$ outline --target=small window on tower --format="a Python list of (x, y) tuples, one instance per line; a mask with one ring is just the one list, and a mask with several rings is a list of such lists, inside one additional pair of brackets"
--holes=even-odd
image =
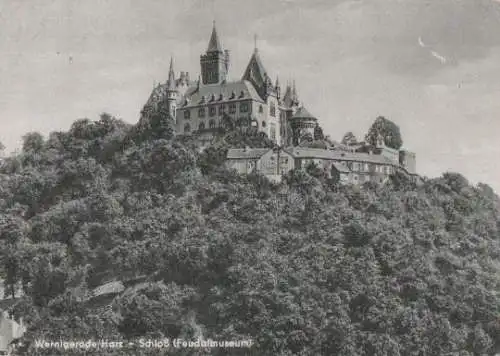
[(276, 129), (275, 124), (271, 124), (270, 132), (270, 136), (271, 140), (276, 140)]
[(184, 113), (184, 118), (186, 119), (190, 119), (190, 110), (185, 110)]
[(240, 106), (240, 112), (244, 113), (248, 112), (248, 103), (241, 103)]
[(275, 117), (276, 115), (276, 110), (274, 102), (271, 102), (270, 107), (270, 116)]
[(266, 126), (266, 122), (264, 121), (263, 120), (261, 125), (264, 129)]
[(205, 117), (205, 108), (203, 107), (201, 108), (199, 108), (198, 115), (200, 117)]

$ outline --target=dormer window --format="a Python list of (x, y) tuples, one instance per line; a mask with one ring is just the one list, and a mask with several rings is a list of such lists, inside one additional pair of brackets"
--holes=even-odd
[(204, 103), (206, 101), (206, 97), (204, 96), (202, 96), (200, 102), (200, 103)]
[(215, 101), (215, 94), (212, 94), (211, 97), (211, 101)]
[(243, 98), (244, 96), (244, 91), (241, 91), (239, 97), (239, 98)]
[(235, 97), (235, 93), (233, 90), (230, 97), (230, 99), (234, 99)]
[(198, 112), (198, 116), (201, 118), (205, 117), (205, 108), (201, 107), (203, 108), (199, 108)]
[(222, 101), (223, 99), (223, 95), (222, 92), (219, 96), (219, 99), (217, 100)]
[(209, 116), (212, 117), (216, 115), (216, 108), (215, 106), (211, 106), (209, 109)]

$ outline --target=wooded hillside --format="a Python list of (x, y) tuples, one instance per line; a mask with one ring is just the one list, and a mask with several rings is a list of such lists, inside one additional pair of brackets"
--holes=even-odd
[[(78, 353), (60, 349), (35, 349), (33, 340), (86, 339), (130, 340), (142, 337), (227, 340), (253, 339), (253, 355), (331, 355), (356, 356), (491, 355), (500, 349), (500, 200), (487, 185), (472, 186), (458, 173), (448, 173), (417, 186), (398, 176), (384, 186), (368, 184), (362, 187), (336, 186), (313, 170), (292, 172), (281, 185), (273, 185), (259, 175), (241, 177), (223, 168), (224, 151), (232, 142), (223, 141), (203, 154), (198, 153), (194, 143), (174, 137), (168, 121), (158, 114), (134, 127), (104, 114), (99, 121), (78, 120), (68, 132), (55, 132), (45, 139), (34, 134), (26, 135), (22, 153), (6, 158), (0, 173), (0, 235), (2, 270), (7, 294), (20, 284), (26, 295), (11, 309), (16, 317), (23, 316), (30, 327), (24, 338), (26, 355), (69, 355)], [(209, 351), (169, 349), (165, 355), (250, 355), (249, 349), (220, 348)], [(100, 302), (89, 294), (95, 287), (112, 280), (123, 281), (125, 289)], [(105, 353), (111, 355), (159, 355), (159, 350), (131, 349)], [(249, 142), (259, 141), (259, 137), (250, 137)], [(132, 278), (142, 278), (139, 285)]]

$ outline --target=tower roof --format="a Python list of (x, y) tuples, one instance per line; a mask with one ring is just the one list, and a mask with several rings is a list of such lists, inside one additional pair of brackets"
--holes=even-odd
[(210, 40), (208, 45), (207, 52), (222, 52), (223, 50), (221, 43), (218, 36), (214, 20), (213, 27), (213, 28)]
[(301, 106), (293, 116), (292, 119), (310, 119), (317, 120), (315, 116), (312, 115), (305, 107)]
[(168, 80), (168, 88), (171, 89), (175, 89), (176, 85), (175, 84), (175, 74), (173, 68), (173, 59), (171, 56), (170, 64)]

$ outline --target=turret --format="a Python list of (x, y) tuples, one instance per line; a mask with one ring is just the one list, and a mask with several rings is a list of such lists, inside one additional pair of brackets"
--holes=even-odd
[(290, 119), (290, 124), (293, 134), (293, 144), (296, 145), (300, 144), (302, 140), (303, 141), (309, 139), (314, 139), (314, 131), (316, 127), (317, 123), (317, 118), (310, 114), (302, 105), (297, 111)]
[(275, 84), (275, 89), (277, 96), (278, 100), (282, 99), (281, 98), (281, 89), (279, 81), (279, 79), (277, 76)]
[(175, 75), (173, 68), (173, 58), (171, 58), (170, 63), (169, 74), (167, 83), (166, 88), (166, 99), (168, 111), (171, 118), (176, 119), (176, 107), (177, 95), (178, 93), (176, 84)]

